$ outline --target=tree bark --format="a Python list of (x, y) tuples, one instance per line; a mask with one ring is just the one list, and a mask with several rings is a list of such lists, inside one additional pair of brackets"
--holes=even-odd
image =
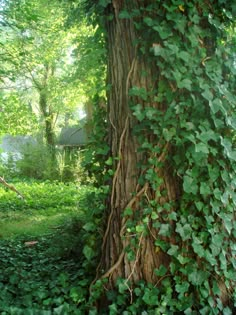
[[(138, 53), (138, 48), (136, 44), (138, 36), (132, 19), (119, 19), (119, 14), (123, 8), (123, 1), (113, 0), (109, 8), (109, 13), (114, 15), (113, 20), (107, 23), (108, 61), (108, 81), (111, 85), (108, 98), (109, 141), (114, 164), (115, 173), (113, 178), (109, 209), (108, 221), (102, 248), (102, 259), (98, 269), (102, 277), (109, 277), (110, 288), (114, 286), (118, 276), (127, 279), (131, 284), (141, 279), (153, 283), (158, 280), (154, 273), (154, 269), (169, 263), (168, 255), (155, 247), (155, 241), (158, 233), (153, 229), (151, 219), (148, 225), (149, 231), (148, 236), (145, 232), (132, 234), (127, 233), (127, 218), (123, 217), (124, 210), (128, 208), (132, 210), (131, 218), (142, 218), (142, 210), (140, 203), (144, 198), (147, 203), (149, 199), (155, 199), (157, 192), (167, 191), (165, 196), (156, 197), (157, 202), (161, 205), (167, 202), (176, 200), (179, 194), (178, 182), (168, 167), (156, 167), (154, 171), (161, 180), (160, 186), (154, 191), (148, 182), (140, 184), (139, 179), (143, 171), (138, 165), (144, 165), (149, 157), (148, 154), (139, 152), (140, 145), (134, 133), (134, 127), (138, 124), (130, 108), (132, 102), (146, 106), (150, 106), (164, 110), (164, 106), (153, 102), (145, 102), (139, 97), (131, 98), (128, 90), (132, 87), (144, 88), (149, 91), (157, 86), (157, 66), (147, 61), (144, 56)], [(171, 149), (168, 143), (164, 143), (161, 139), (155, 139), (155, 145), (159, 145), (161, 151), (157, 156), (158, 161), (165, 164), (166, 157)], [(126, 10), (139, 8), (139, 0), (126, 1)], [(133, 250), (134, 258), (130, 259), (127, 248)]]
[(53, 114), (51, 113), (50, 112), (47, 102), (47, 98), (46, 93), (44, 90), (40, 90), (42, 91), (39, 91), (40, 98), (39, 101), (39, 105), (43, 118), (45, 126), (45, 137), (47, 146), (50, 153), (50, 157), (52, 165), (52, 169), (55, 161), (55, 137), (53, 124), (54, 124)]

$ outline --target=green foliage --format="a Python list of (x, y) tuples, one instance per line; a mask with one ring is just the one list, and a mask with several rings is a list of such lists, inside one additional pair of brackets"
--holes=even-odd
[(36, 132), (37, 125), (37, 121), (35, 116), (32, 112), (31, 107), (27, 103), (27, 102), (22, 99), (22, 95), (16, 92), (10, 93), (6, 93), (0, 92), (0, 100), (1, 104), (0, 109), (0, 127), (1, 125), (0, 133), (1, 135), (8, 134), (13, 134), (11, 135), (20, 134), (30, 134), (34, 129)]
[[(109, 1), (97, 1), (95, 5), (105, 22), (112, 21), (112, 17), (107, 15), (119, 12), (119, 19), (128, 19), (135, 25), (136, 44), (138, 48), (137, 59), (146, 61), (156, 74), (152, 87), (134, 86), (129, 90), (130, 106), (137, 123), (134, 132), (140, 144), (140, 150), (147, 158), (147, 162), (140, 166), (143, 174), (139, 181), (140, 185), (149, 182), (154, 198), (146, 197), (141, 200), (139, 213), (126, 208), (125, 215), (129, 217), (126, 224), (127, 236), (148, 233), (151, 228), (155, 229), (157, 253), (161, 250), (168, 254), (171, 262), (166, 273), (160, 274), (156, 285), (141, 283), (133, 286), (125, 279), (118, 281), (116, 289), (107, 293), (110, 300), (109, 314), (233, 314), (236, 306), (235, 279), (235, 240), (236, 234), (235, 213), (236, 195), (235, 168), (235, 148), (232, 140), (236, 130), (235, 117), (235, 56), (230, 49), (232, 33), (226, 32), (233, 23), (232, 16), (236, 6), (227, 1), (216, 1), (210, 5), (201, 1), (190, 1), (184, 3), (180, 1), (133, 1), (120, 3), (114, 10)], [(176, 176), (179, 187), (179, 194), (174, 201), (159, 204), (160, 197), (167, 201), (166, 191), (161, 189), (163, 183), (156, 170), (162, 168)], [(138, 244), (131, 238), (130, 243), (126, 249), (127, 257), (136, 260), (132, 244), (138, 251)], [(160, 158), (166, 149), (167, 154), (164, 162)], [(108, 308), (101, 310), (101, 314), (107, 314)], [(128, 297), (124, 292), (130, 293), (130, 301)], [(120, 82), (109, 82), (116, 85)]]
[[(29, 178), (40, 179), (52, 179), (51, 168), (51, 164), (49, 150), (45, 144), (41, 142), (37, 142), (33, 143), (29, 143), (21, 145), (21, 157), (16, 163), (16, 176)], [(56, 165), (54, 169), (55, 169), (54, 179), (60, 177), (56, 173)]]
[[(26, 201), (19, 200), (11, 191), (0, 190), (1, 206), (0, 212), (2, 225), (1, 229), (2, 237), (7, 239), (0, 239), (0, 266), (1, 270), (0, 281), (1, 292), (0, 301), (0, 313), (5, 314), (85, 314), (90, 307), (87, 303), (88, 293), (88, 287), (94, 277), (101, 240), (101, 233), (100, 228), (102, 221), (104, 209), (102, 205), (103, 192), (87, 187), (78, 188), (73, 184), (64, 184), (56, 182), (45, 182), (39, 183), (35, 182), (15, 183), (15, 186), (25, 194)], [(4, 234), (4, 224), (10, 221), (17, 226), (18, 219), (23, 219), (25, 223), (23, 231), (15, 230), (13, 235)], [(47, 219), (43, 223), (44, 229), (38, 229), (37, 225), (33, 226), (36, 230), (30, 231), (27, 226), (27, 220), (38, 220), (37, 224), (40, 225), (39, 217), (44, 215)], [(54, 221), (49, 221), (52, 216)]]
[[(38, 243), (32, 247), (25, 245), (25, 239), (12, 241), (1, 241), (1, 273), (0, 280), (1, 286), (0, 309), (3, 314), (53, 314), (62, 314), (66, 312), (68, 314), (75, 314), (80, 293), (84, 290), (83, 286), (78, 287), (77, 278), (82, 278), (78, 266), (78, 261), (72, 258), (64, 260), (59, 256), (49, 256), (47, 252), (49, 247), (54, 245), (49, 238), (42, 238), (37, 239)], [(84, 286), (86, 285), (84, 280)]]
[(0, 108), (2, 115), (0, 121), (2, 133), (17, 134), (35, 134), (40, 130), (46, 140), (47, 146), (55, 147), (55, 136), (63, 126), (73, 121), (78, 121), (78, 108), (82, 106), (87, 97), (82, 89), (84, 79), (78, 84), (78, 79), (75, 83), (75, 59), (72, 53), (77, 46), (76, 38), (81, 34), (92, 32), (81, 23), (82, 32), (76, 27), (66, 27), (66, 12), (68, 8), (65, 2), (39, 0), (41, 1), (29, 0), (25, 1), (7, 1), (2, 8), (0, 15), (4, 15), (4, 22), (1, 26), (4, 36), (0, 36), (0, 58), (3, 70), (1, 77), (1, 83), (4, 94), (4, 101)]
[[(164, 113), (157, 109), (142, 106), (138, 104), (133, 107), (134, 114), (139, 122), (137, 136), (143, 139), (143, 135), (139, 135), (139, 131), (148, 127), (154, 137), (162, 138), (171, 143), (174, 154), (168, 157), (168, 163), (179, 178), (183, 190), (181, 198), (175, 205), (176, 213), (174, 230), (171, 221), (159, 226), (159, 235), (174, 238), (178, 245), (170, 245), (163, 249), (172, 257), (170, 277), (175, 289), (169, 295), (169, 300), (165, 300), (165, 307), (161, 306), (153, 309), (157, 312), (171, 314), (182, 311), (189, 313), (211, 314), (232, 313), (229, 307), (225, 307), (219, 303), (222, 287), (216, 292), (211, 293), (209, 289), (213, 280), (212, 275), (218, 279), (218, 287), (221, 278), (229, 291), (233, 288), (236, 279), (233, 275), (235, 270), (233, 241), (236, 234), (236, 226), (233, 222), (235, 203), (235, 154), (232, 144), (232, 133), (235, 129), (234, 121), (235, 117), (235, 99), (229, 87), (230, 83), (229, 78), (225, 76), (224, 54), (227, 50), (226, 44), (208, 47), (209, 31), (206, 32), (199, 22), (200, 17), (195, 6), (189, 4), (182, 8), (164, 5), (169, 12), (163, 16), (144, 18), (146, 39), (143, 46), (155, 39), (151, 52), (155, 56), (150, 58), (158, 67), (161, 77), (155, 93), (147, 98), (148, 93), (143, 94), (143, 90), (136, 90), (135, 95), (145, 100), (161, 102), (167, 106)], [(212, 26), (211, 33), (213, 38), (223, 30), (218, 25), (219, 16), (215, 7), (214, 16), (209, 22)], [(151, 168), (147, 170), (146, 178), (157, 188), (155, 176), (149, 172), (156, 166), (155, 161), (149, 161)], [(148, 148), (153, 155), (157, 153), (159, 144), (150, 143)], [(157, 202), (158, 216), (163, 217), (165, 209), (161, 210)], [(222, 241), (218, 244), (221, 250), (215, 248), (219, 234)], [(143, 151), (147, 151), (147, 140), (143, 141)], [(235, 296), (229, 296), (232, 310)], [(146, 139), (150, 138), (150, 133), (146, 132)], [(190, 257), (198, 257), (198, 263)], [(162, 285), (168, 291), (168, 285)], [(184, 41), (180, 39), (184, 33)], [(142, 49), (147, 53), (145, 45)], [(169, 294), (165, 290), (165, 298)], [(173, 298), (178, 293), (178, 299)], [(227, 69), (227, 74), (232, 70)], [(229, 258), (226, 253), (231, 253)], [(162, 305), (160, 300), (157, 305)], [(183, 293), (188, 292), (187, 296)]]
[(84, 151), (82, 167), (87, 171), (89, 177), (93, 179), (94, 185), (100, 187), (106, 185), (110, 179), (111, 173), (112, 160), (108, 158), (109, 152), (109, 146), (107, 143), (107, 135), (108, 131), (107, 128), (106, 113), (105, 108), (100, 105), (104, 103), (104, 99), (98, 95), (96, 95), (93, 100), (94, 113), (93, 114), (93, 120), (90, 122), (92, 127), (92, 131), (90, 135), (89, 143)]
[(47, 145), (38, 139), (27, 143), (22, 143), (19, 147), (19, 153), (8, 153), (7, 158), (2, 160), (0, 165), (1, 169), (1, 175), (10, 178), (23, 178), (41, 180), (59, 180), (63, 182), (75, 182), (79, 184), (90, 184), (93, 180), (93, 178), (89, 178), (88, 173), (84, 166), (84, 162), (85, 156), (84, 151), (77, 148), (68, 149), (66, 148), (56, 148), (55, 153), (55, 160), (52, 166), (50, 155), (50, 151)]
[(94, 179), (92, 175), (92, 173), (90, 177), (88, 171), (85, 166), (85, 161), (87, 149), (70, 148), (70, 149), (66, 148), (65, 149), (59, 150), (56, 153), (58, 172), (60, 176), (59, 176), (61, 181), (66, 182), (75, 182), (78, 184), (82, 185), (89, 184), (93, 183)]
[(82, 210), (77, 207), (77, 199), (87, 191), (90, 189), (81, 188), (79, 191), (75, 184), (65, 184), (57, 182), (36, 182), (32, 181), (23, 183), (17, 182), (15, 183), (15, 187), (24, 195), (25, 200), (20, 199), (13, 191), (5, 190), (2, 185), (0, 188), (0, 199), (1, 237), (16, 237), (19, 233), (22, 234), (38, 235), (47, 233), (56, 225), (60, 225), (65, 219), (78, 214), (82, 215)]

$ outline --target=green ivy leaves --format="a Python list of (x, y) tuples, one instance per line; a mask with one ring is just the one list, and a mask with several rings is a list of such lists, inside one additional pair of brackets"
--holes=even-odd
[[(217, 19), (209, 17), (212, 28), (210, 32), (202, 27), (205, 17), (201, 16), (193, 3), (189, 3), (184, 6), (165, 3), (166, 14), (149, 14), (152, 10), (146, 11), (142, 8), (145, 13), (142, 27), (137, 28), (138, 33), (145, 29), (146, 38), (142, 37), (145, 47), (149, 46), (149, 60), (155, 63), (158, 69), (156, 95), (143, 88), (132, 87), (129, 94), (135, 103), (135, 97), (142, 101), (132, 106), (133, 114), (138, 120), (137, 136), (140, 133), (143, 152), (156, 154), (154, 142), (149, 141), (150, 137), (156, 141), (170, 142), (175, 156), (168, 156), (168, 162), (180, 177), (182, 193), (178, 214), (174, 216), (175, 226), (174, 230), (169, 222), (158, 223), (164, 210), (158, 210), (158, 216), (153, 216), (160, 239), (155, 240), (156, 246), (166, 252), (177, 263), (171, 270), (173, 276), (178, 269), (176, 265), (185, 265), (187, 271), (182, 271), (186, 278), (182, 282), (176, 278), (175, 290), (183, 300), (190, 287), (200, 288), (200, 304), (202, 304), (201, 314), (209, 314), (209, 305), (213, 305), (213, 299), (210, 295), (208, 279), (215, 274), (228, 278), (231, 269), (227, 265), (225, 253), (230, 246), (228, 236), (236, 233), (233, 218), (236, 196), (234, 192), (236, 185), (232, 181), (235, 171), (235, 164), (236, 153), (232, 141), (232, 131), (236, 128), (235, 107), (235, 100), (230, 89), (229, 79), (231, 69), (225, 67), (223, 58), (225, 48), (222, 44), (214, 42), (213, 35), (222, 33), (222, 24), (216, 23)], [(156, 191), (160, 186), (160, 181), (155, 173), (155, 167), (160, 167), (153, 158), (149, 158), (145, 178)], [(170, 244), (161, 239), (170, 237), (176, 235), (176, 244)], [(205, 264), (193, 265), (192, 257), (196, 257)], [(192, 314), (191, 305), (186, 306), (186, 314)], [(164, 104), (165, 110), (159, 111), (158, 104)], [(180, 244), (184, 244), (189, 249), (187, 254)], [(153, 10), (160, 12), (160, 8), (153, 6)], [(204, 7), (206, 17), (208, 8)], [(147, 55), (147, 50), (141, 50)], [(229, 310), (225, 309), (226, 315)]]

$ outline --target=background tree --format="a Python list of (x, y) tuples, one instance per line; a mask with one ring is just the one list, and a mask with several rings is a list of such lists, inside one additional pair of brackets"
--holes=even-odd
[[(102, 17), (107, 37), (108, 53), (108, 83), (110, 87), (108, 94), (109, 141), (113, 163), (113, 176), (107, 225), (104, 236), (101, 261), (98, 267), (98, 278), (108, 279), (108, 287), (113, 288), (117, 285), (120, 293), (130, 292), (131, 306), (122, 310), (151, 310), (161, 314), (183, 312), (187, 314), (199, 313), (204, 314), (231, 314), (235, 296), (234, 286), (235, 280), (234, 242), (235, 238), (235, 183), (234, 178), (236, 154), (233, 150), (231, 130), (235, 128), (235, 99), (229, 88), (228, 74), (232, 65), (224, 48), (220, 43), (226, 36), (224, 24), (232, 18), (235, 8), (226, 1), (193, 1), (186, 3), (171, 1), (114, 1), (94, 1), (91, 5)], [(119, 311), (125, 303), (118, 299)], [(115, 311), (116, 304), (109, 307)]]
[[(72, 49), (74, 48), (73, 39), (77, 30), (72, 28), (69, 30), (64, 27), (65, 21), (64, 8), (55, 2), (41, 1), (30, 1), (9, 3), (7, 18), (9, 22), (5, 27), (5, 35), (7, 39), (2, 49), (2, 53), (5, 63), (6, 73), (3, 86), (11, 88), (24, 93), (34, 112), (44, 124), (44, 135), (48, 146), (51, 152), (52, 161), (55, 161), (55, 134), (57, 130), (58, 123), (62, 124), (64, 113), (73, 113), (80, 103), (79, 94), (73, 85), (70, 83), (69, 78), (73, 70), (73, 60), (71, 56)], [(10, 22), (15, 27), (9, 26)]]

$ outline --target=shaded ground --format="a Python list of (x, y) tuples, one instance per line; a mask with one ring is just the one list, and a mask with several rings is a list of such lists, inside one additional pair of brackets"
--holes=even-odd
[[(48, 182), (40, 183), (19, 183), (15, 186), (25, 195), (25, 200), (20, 200), (14, 192), (5, 189), (0, 186), (0, 315), (65, 315), (70, 314), (85, 315), (84, 307), (89, 285), (93, 277), (94, 267), (92, 246), (95, 246), (94, 233), (95, 224), (88, 225), (86, 217), (92, 218), (94, 214), (94, 207), (95, 193), (92, 187), (78, 187), (74, 184), (52, 183)], [(86, 274), (85, 268), (93, 270)]]
[(54, 238), (52, 237), (41, 237), (33, 240), (37, 243), (26, 243), (32, 240), (24, 238), (11, 241), (5, 240), (0, 242), (0, 314), (30, 315), (71, 314), (81, 314), (77, 306), (82, 302), (79, 298), (83, 296), (83, 284), (85, 289), (89, 283), (85, 278), (84, 283), (78, 287), (78, 279), (83, 278), (83, 269), (80, 268), (79, 256), (64, 250), (67, 255), (61, 256), (63, 247), (53, 246)]

